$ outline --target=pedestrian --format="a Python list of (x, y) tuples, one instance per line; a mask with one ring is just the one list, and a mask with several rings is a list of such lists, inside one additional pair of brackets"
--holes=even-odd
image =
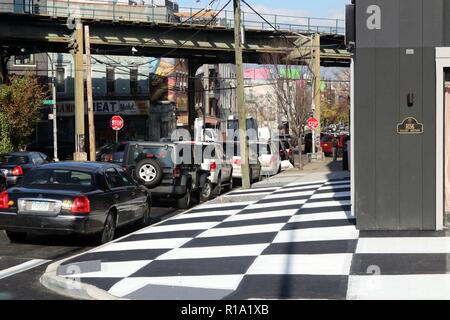
[(338, 146), (339, 142), (336, 136), (334, 136), (332, 141), (333, 149), (333, 161), (337, 161), (338, 153)]

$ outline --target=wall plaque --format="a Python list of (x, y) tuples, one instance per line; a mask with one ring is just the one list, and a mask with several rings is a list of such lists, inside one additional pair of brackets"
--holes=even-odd
[(423, 132), (423, 124), (418, 122), (414, 117), (409, 117), (405, 119), (404, 118), (403, 122), (398, 124), (397, 126), (397, 130), (398, 134), (422, 134)]

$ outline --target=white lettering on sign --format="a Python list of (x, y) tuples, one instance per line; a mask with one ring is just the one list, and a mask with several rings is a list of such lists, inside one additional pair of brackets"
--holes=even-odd
[[(93, 110), (96, 115), (113, 115), (118, 113), (128, 115), (147, 115), (149, 107), (149, 101), (141, 100), (138, 101), (130, 100), (123, 101), (119, 100), (109, 100), (105, 101), (102, 100), (98, 101), (93, 101)], [(58, 101), (57, 104), (57, 111), (59, 116), (72, 116), (74, 113), (75, 105), (73, 101)], [(87, 105), (85, 102), (85, 112), (87, 112)]]
[(380, 30), (381, 28), (381, 8), (377, 5), (370, 5), (367, 9), (366, 13), (370, 15), (369, 16), (367, 20), (367, 28), (370, 30)]

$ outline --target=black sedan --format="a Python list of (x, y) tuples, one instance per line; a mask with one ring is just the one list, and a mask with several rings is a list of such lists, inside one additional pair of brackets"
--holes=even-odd
[(13, 152), (6, 154), (0, 154), (0, 174), (6, 176), (8, 186), (12, 186), (17, 184), (28, 171), (41, 165), (50, 162), (50, 160), (45, 154), (38, 152)]
[(20, 184), (0, 194), (0, 229), (4, 229), (11, 241), (20, 241), (25, 239), (28, 233), (53, 234), (71, 234), (92, 235), (98, 243), (105, 243), (113, 240), (116, 228), (134, 222), (138, 222), (143, 226), (150, 224), (151, 195), (145, 187), (137, 185), (131, 177), (119, 166), (107, 163), (81, 162), (61, 162), (43, 165), (27, 173)]

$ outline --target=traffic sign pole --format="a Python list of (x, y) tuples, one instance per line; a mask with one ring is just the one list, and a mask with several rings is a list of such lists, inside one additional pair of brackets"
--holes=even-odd
[(118, 143), (118, 133), (124, 126), (124, 122), (123, 118), (118, 115), (116, 115), (111, 118), (111, 122), (110, 124), (112, 129), (116, 131), (116, 143)]

